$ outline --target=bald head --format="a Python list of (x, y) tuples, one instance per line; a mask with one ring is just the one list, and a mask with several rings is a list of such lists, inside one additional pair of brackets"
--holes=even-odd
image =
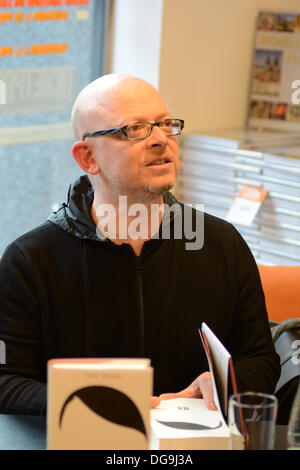
[[(101, 77), (84, 88), (75, 101), (72, 114), (72, 121), (76, 140), (72, 148), (72, 154), (78, 164), (90, 177), (94, 190), (95, 200), (113, 203), (117, 205), (119, 195), (128, 195), (132, 201), (153, 200), (161, 202), (163, 192), (172, 187), (175, 181), (179, 166), (178, 144), (175, 135), (167, 133), (168, 125), (162, 123), (172, 118), (166, 103), (156, 89), (146, 81), (136, 77), (122, 74), (109, 74)], [(112, 128), (120, 128), (142, 122), (154, 123), (149, 129), (150, 133), (143, 138), (133, 139), (128, 139), (117, 129), (117, 135), (104, 134), (91, 136), (82, 141), (83, 135)]]
[(144, 80), (137, 77), (125, 74), (109, 74), (101, 77), (92, 82), (82, 90), (76, 99), (74, 104), (71, 117), (74, 136), (76, 141), (81, 140), (84, 133), (99, 130), (99, 125), (105, 128), (109, 125), (113, 126), (118, 124), (113, 122), (113, 117), (118, 108), (118, 103), (133, 100), (137, 95), (141, 95), (140, 91), (144, 89), (151, 89), (154, 94), (159, 94), (157, 90), (150, 84)]

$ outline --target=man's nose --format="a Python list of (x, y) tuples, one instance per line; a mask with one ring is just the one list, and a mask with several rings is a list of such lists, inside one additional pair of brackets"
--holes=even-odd
[(164, 130), (162, 129), (158, 126), (153, 126), (152, 131), (150, 135), (147, 140), (150, 146), (153, 146), (157, 145), (162, 146), (166, 146), (168, 143), (168, 138)]

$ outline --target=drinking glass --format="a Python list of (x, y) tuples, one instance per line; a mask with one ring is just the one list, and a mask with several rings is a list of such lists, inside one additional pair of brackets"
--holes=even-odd
[(269, 450), (274, 449), (277, 411), (278, 406), (277, 399), (274, 395), (252, 392), (244, 392), (246, 393), (236, 394), (230, 397), (229, 401), (228, 420), (228, 424), (230, 431), (230, 449), (259, 450)]

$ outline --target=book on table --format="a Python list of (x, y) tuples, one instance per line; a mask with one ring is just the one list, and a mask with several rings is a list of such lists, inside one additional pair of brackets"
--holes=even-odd
[(151, 437), (150, 420), (150, 403), (153, 385), (153, 370), (148, 359), (55, 359), (48, 361), (47, 434), (47, 448), (53, 450), (111, 450), (142, 450), (149, 449)]
[[(159, 406), (151, 411), (152, 443), (152, 449), (169, 450), (184, 449), (223, 450), (229, 449), (230, 432), (226, 422), (228, 402), (228, 385), (230, 380), (233, 392), (237, 393), (236, 383), (232, 359), (230, 354), (208, 326), (207, 324), (203, 323), (199, 332), (207, 358), (212, 379), (214, 399), (217, 410), (208, 410), (203, 398), (175, 398), (167, 400), (162, 400)], [(242, 440), (240, 445), (242, 449)]]
[(107, 359), (55, 359), (48, 361), (47, 414), (47, 448), (52, 450), (61, 449), (125, 450), (188, 449), (228, 449), (230, 433), (226, 423), (228, 394), (227, 389), (229, 380), (235, 393), (236, 388), (231, 356), (209, 327), (203, 323), (199, 332), (207, 358), (212, 378), (216, 411), (208, 410), (202, 398), (187, 399), (183, 398), (163, 400), (157, 408), (150, 410), (150, 403), (153, 385), (153, 370), (148, 359), (121, 359), (117, 358)]

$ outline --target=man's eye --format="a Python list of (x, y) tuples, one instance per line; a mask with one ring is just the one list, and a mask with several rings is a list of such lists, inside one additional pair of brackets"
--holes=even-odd
[(139, 123), (131, 125), (128, 128), (129, 131), (134, 132), (138, 131), (143, 128), (143, 124)]
[(173, 127), (173, 121), (168, 119), (168, 120), (161, 121), (160, 126), (161, 127), (167, 129), (169, 129)]

